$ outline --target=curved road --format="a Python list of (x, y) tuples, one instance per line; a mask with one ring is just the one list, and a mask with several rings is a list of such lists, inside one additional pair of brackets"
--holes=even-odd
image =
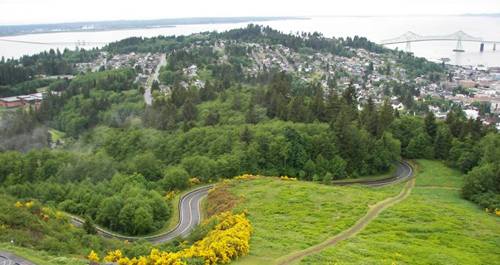
[[(111, 232), (100, 227), (96, 226), (98, 233), (106, 237), (124, 240), (133, 241), (141, 239), (145, 239), (154, 243), (161, 243), (166, 242), (178, 237), (184, 237), (201, 222), (201, 200), (208, 195), (208, 190), (214, 186), (210, 185), (208, 186), (204, 186), (193, 190), (182, 196), (179, 202), (179, 221), (176, 227), (167, 232), (158, 234), (156, 235), (141, 237), (126, 236)], [(70, 215), (73, 224), (77, 226), (83, 226), (84, 220), (78, 217)]]
[[(182, 196), (179, 203), (179, 222), (175, 228), (168, 232), (150, 236), (140, 237), (126, 236), (111, 232), (101, 227), (96, 226), (98, 233), (106, 237), (124, 240), (133, 241), (141, 239), (145, 239), (155, 243), (161, 243), (169, 241), (179, 237), (184, 237), (188, 235), (190, 231), (194, 229), (201, 221), (201, 211), (200, 204), (203, 198), (208, 194), (208, 190), (214, 186), (210, 185), (193, 190)], [(338, 183), (334, 183), (334, 185), (351, 185), (356, 184), (367, 185), (373, 187), (377, 187), (391, 184), (406, 180), (412, 177), (413, 173), (412, 167), (406, 161), (400, 161), (394, 176), (387, 178), (375, 180), (365, 180), (361, 179)], [(73, 223), (77, 226), (81, 226), (84, 222), (84, 220), (78, 217), (70, 215)]]
[[(182, 196), (179, 202), (179, 221), (176, 227), (167, 232), (155, 235), (143, 237), (135, 237), (120, 235), (109, 231), (97, 226), (98, 233), (106, 237), (132, 241), (141, 239), (145, 239), (157, 244), (175, 239), (174, 238), (187, 236), (201, 221), (201, 202), (203, 198), (207, 196), (208, 192), (214, 185), (209, 185), (198, 188), (191, 191)], [(388, 185), (408, 180), (413, 176), (413, 169), (406, 161), (400, 161), (394, 176), (388, 178), (376, 180), (364, 180), (362, 179), (339, 183), (335, 183), (335, 185), (351, 185), (358, 184), (376, 187)], [(0, 265), (35, 265), (35, 264), (8, 252), (0, 252)], [(78, 217), (70, 215), (72, 223), (80, 227), (85, 221)], [(296, 259), (304, 252), (296, 256), (286, 257), (289, 259)]]
[(386, 178), (374, 180), (369, 180), (357, 179), (350, 181), (332, 183), (335, 185), (341, 185), (339, 186), (359, 184), (374, 187), (378, 187), (392, 184), (404, 181), (410, 179), (413, 175), (413, 170), (411, 166), (408, 162), (404, 161), (398, 161), (398, 167), (393, 175), (393, 176)]

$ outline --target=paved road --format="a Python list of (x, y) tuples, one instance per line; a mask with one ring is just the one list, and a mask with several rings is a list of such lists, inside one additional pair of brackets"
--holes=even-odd
[(145, 103), (150, 106), (151, 104), (152, 106), (152, 95), (151, 90), (154, 80), (158, 81), (161, 67), (166, 65), (167, 61), (166, 58), (166, 54), (161, 54), (161, 59), (154, 72), (147, 81), (144, 96)]
[[(212, 188), (212, 185), (198, 188), (182, 196), (179, 203), (179, 222), (175, 228), (168, 232), (150, 236), (142, 237), (137, 237), (125, 236), (114, 233), (97, 226), (98, 233), (106, 237), (132, 241), (141, 239), (145, 239), (155, 243), (161, 243), (166, 242), (178, 237), (184, 237), (188, 235), (192, 229), (194, 229), (201, 221), (201, 200), (208, 195), (208, 190)], [(83, 219), (75, 216), (71, 216), (73, 224), (80, 226), (84, 223)]]
[[(182, 196), (179, 203), (179, 222), (175, 228), (168, 232), (156, 235), (144, 237), (132, 237), (120, 235), (106, 230), (100, 227), (96, 227), (99, 233), (106, 237), (132, 241), (141, 239), (145, 239), (155, 243), (161, 243), (169, 241), (177, 237), (186, 237), (201, 221), (201, 200), (208, 195), (208, 190), (212, 188), (211, 185), (198, 188)], [(394, 175), (389, 178), (377, 180), (356, 180), (335, 184), (338, 185), (346, 185), (361, 184), (375, 187), (382, 186), (404, 181), (410, 179), (413, 175), (412, 167), (406, 161), (401, 161)], [(35, 264), (7, 252), (0, 252), (0, 265), (35, 265)], [(371, 218), (396, 201), (383, 202), (380, 206), (373, 209), (373, 213), (368, 212), (367, 216)], [(311, 250), (307, 249), (306, 253), (295, 253), (285, 258), (286, 262), (299, 259), (306, 255)], [(81, 226), (85, 221), (75, 216), (71, 216), (73, 224)], [(405, 198), (398, 198), (403, 196), (406, 197), (411, 189), (407, 190), (405, 187), (406, 192), (399, 195), (398, 197), (389, 199), (398, 201)], [(323, 244), (330, 245), (337, 243), (340, 238), (334, 238)], [(370, 220), (365, 220), (363, 227)], [(359, 231), (362, 227), (351, 233)], [(318, 251), (316, 248), (314, 251)]]
[(29, 261), (14, 255), (14, 254), (8, 252), (0, 251), (0, 265), (35, 265), (35, 264)]
[[(186, 194), (180, 199), (179, 210), (179, 222), (175, 228), (168, 232), (156, 235), (141, 237), (136, 237), (126, 236), (111, 232), (101, 227), (96, 226), (98, 233), (106, 237), (132, 241), (143, 239), (149, 240), (154, 243), (161, 243), (169, 241), (177, 237), (184, 237), (188, 235), (190, 231), (196, 227), (201, 222), (201, 213), (200, 204), (202, 200), (208, 193), (208, 190), (213, 186), (206, 186), (194, 190)], [(339, 183), (335, 183), (335, 185), (347, 185), (360, 184), (375, 187), (387, 185), (403, 181), (412, 177), (413, 173), (411, 166), (406, 161), (401, 161), (393, 177), (376, 180), (364, 180), (362, 179)], [(73, 223), (78, 226), (83, 224), (84, 220), (75, 216), (71, 216)]]
[(411, 166), (405, 161), (398, 161), (398, 167), (395, 172), (393, 176), (387, 178), (375, 180), (368, 180), (358, 179), (350, 181), (340, 182), (334, 183), (334, 185), (341, 185), (339, 186), (358, 184), (374, 187), (384, 186), (404, 181), (410, 179), (413, 175), (413, 170)]

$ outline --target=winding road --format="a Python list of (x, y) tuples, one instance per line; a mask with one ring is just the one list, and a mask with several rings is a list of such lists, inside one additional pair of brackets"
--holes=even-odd
[[(383, 210), (404, 199), (409, 195), (414, 184), (413, 171), (411, 165), (404, 161), (400, 161), (394, 176), (387, 178), (375, 180), (365, 180), (361, 179), (337, 183), (334, 185), (353, 185), (358, 184), (373, 187), (384, 186), (409, 180), (400, 194), (382, 201), (371, 207), (365, 216), (349, 229), (319, 244), (304, 250), (293, 253), (279, 259), (277, 264), (289, 264), (297, 261), (310, 254), (316, 253), (329, 246), (333, 245), (354, 235), (360, 231)], [(141, 239), (145, 239), (153, 243), (157, 244), (169, 241), (179, 237), (185, 237), (200, 223), (202, 218), (201, 207), (201, 202), (207, 195), (213, 185), (209, 185), (197, 188), (183, 195), (179, 202), (179, 221), (175, 228), (167, 232), (149, 236), (139, 237), (126, 236), (111, 232), (101, 227), (96, 226), (98, 233), (103, 236), (123, 240), (133, 241)], [(8, 252), (4, 252), (0, 251), (0, 265), (35, 265), (35, 264), (13, 254)], [(83, 225), (84, 220), (76, 216), (70, 215), (72, 223), (77, 226)]]
[[(140, 239), (144, 239), (157, 244), (173, 240), (178, 237), (186, 237), (201, 221), (201, 209), (200, 204), (204, 197), (208, 194), (208, 190), (214, 186), (210, 185), (192, 190), (181, 197), (179, 204), (179, 221), (176, 227), (168, 232), (150, 236), (140, 237), (126, 236), (111, 232), (101, 227), (96, 226), (98, 233), (106, 237), (119, 239), (122, 240), (135, 241)], [(360, 179), (339, 183), (335, 183), (335, 185), (350, 185), (359, 184), (374, 187), (389, 185), (407, 180), (412, 177), (413, 173), (412, 167), (406, 161), (400, 161), (397, 169), (393, 176), (387, 178), (375, 180), (366, 180)], [(78, 217), (70, 215), (73, 223), (77, 226), (83, 225), (84, 220)]]
[(401, 182), (410, 179), (413, 175), (413, 171), (412, 167), (408, 162), (404, 161), (398, 161), (398, 166), (392, 177), (373, 180), (365, 179), (362, 178), (349, 181), (335, 182), (332, 184), (341, 186), (359, 184), (368, 186), (373, 187), (379, 187)]
[[(201, 201), (208, 195), (208, 191), (214, 186), (210, 185), (198, 188), (191, 191), (182, 196), (179, 202), (179, 221), (175, 228), (167, 232), (149, 236), (140, 237), (126, 236), (111, 232), (101, 227), (96, 226), (98, 233), (103, 236), (123, 240), (134, 241), (144, 239), (157, 244), (173, 240), (178, 237), (185, 237), (200, 223), (202, 218), (201, 207)], [(78, 217), (70, 215), (73, 224), (77, 226), (83, 226), (84, 220)]]

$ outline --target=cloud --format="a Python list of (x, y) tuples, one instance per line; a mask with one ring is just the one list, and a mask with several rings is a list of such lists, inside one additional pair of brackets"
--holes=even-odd
[(125, 0), (117, 1), (89, 0), (84, 1), (66, 0), (1, 0), (0, 5), (2, 12), (0, 19), (0, 24), (27, 23), (38, 23), (99, 20), (136, 19), (145, 19), (183, 17), (230, 16), (311, 16), (344, 15), (394, 15), (484, 13), (500, 12), (500, 0), (478, 0), (474, 1), (464, 0), (423, 0), (415, 1), (393, 0), (351, 0), (347, 1), (332, 0), (328, 1), (312, 0), (305, 1), (301, 0), (276, 1), (268, 0), (188, 0), (176, 1), (154, 0)]

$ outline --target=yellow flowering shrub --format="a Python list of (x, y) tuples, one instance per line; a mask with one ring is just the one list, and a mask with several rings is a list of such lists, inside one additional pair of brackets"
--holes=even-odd
[(66, 215), (62, 212), (60, 211), (56, 211), (55, 216), (56, 219), (59, 220), (64, 220), (66, 219)]
[(104, 261), (109, 262), (118, 262), (122, 257), (122, 252), (119, 250), (114, 250), (116, 251), (111, 251), (104, 257)]
[(237, 176), (232, 179), (239, 180), (249, 180), (256, 179), (262, 176), (259, 175), (245, 174), (242, 175), (238, 176)]
[(495, 212), (496, 216), (500, 217), (500, 209), (495, 209)]
[(100, 261), (99, 257), (96, 252), (92, 251), (91, 251), (89, 255), (87, 257), (88, 260), (92, 262), (98, 263)]
[(177, 192), (173, 191), (168, 192), (165, 196), (164, 195), (165, 200), (169, 201), (171, 200), (176, 196)]
[(24, 208), (31, 209), (35, 204), (35, 202), (33, 201), (29, 201), (22, 203), (24, 202), (18, 201), (15, 203), (15, 207), (18, 208)]
[(34, 203), (33, 201), (29, 201), (25, 203), (24, 206), (29, 209), (33, 207)]
[(201, 183), (201, 182), (197, 177), (193, 177), (189, 179), (189, 182), (191, 186), (197, 185)]
[(285, 176), (280, 176), (280, 180), (287, 181), (297, 181), (297, 178)]
[(213, 217), (218, 220), (218, 224), (202, 240), (196, 242), (189, 248), (176, 252), (163, 252), (156, 249), (152, 249), (149, 256), (145, 256), (129, 258), (123, 256), (120, 250), (110, 251), (104, 259), (107, 262), (115, 262), (120, 265), (187, 265), (186, 259), (195, 258), (200, 258), (204, 260), (205, 265), (226, 264), (238, 257), (249, 254), (249, 242), (252, 229), (251, 225), (245, 213), (237, 214), (233, 214), (230, 212), (225, 212)]

